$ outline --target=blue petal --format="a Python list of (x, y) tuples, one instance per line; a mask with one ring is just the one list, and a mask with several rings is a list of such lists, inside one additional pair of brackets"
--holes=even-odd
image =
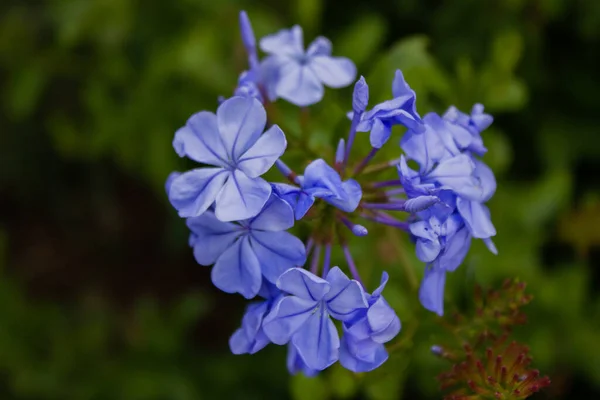
[(378, 149), (382, 147), (389, 139), (391, 134), (391, 127), (387, 124), (385, 124), (380, 118), (376, 118), (373, 123), (370, 134), (370, 143), (372, 147)]
[(418, 239), (416, 243), (416, 254), (418, 259), (423, 262), (427, 263), (431, 262), (437, 258), (441, 250), (441, 245), (438, 240), (432, 241), (428, 240)]
[(266, 112), (263, 106), (257, 99), (250, 97), (245, 97), (235, 96), (224, 101), (217, 110), (217, 121), (221, 139), (226, 149), (228, 155), (228, 159), (235, 162), (243, 154), (254, 145), (262, 133), (266, 124)]
[(304, 299), (294, 296), (287, 296), (276, 302), (270, 312), (265, 318), (263, 324), (263, 330), (268, 338), (274, 343), (280, 345), (288, 343), (294, 333), (300, 329), (314, 312), (319, 302)]
[(460, 154), (460, 155), (441, 161), (438, 165), (427, 177), (427, 181), (435, 181), (442, 185), (442, 188), (449, 189), (460, 195), (462, 193), (469, 192), (476, 183), (475, 179), (472, 175), (475, 166), (471, 158), (465, 154)]
[(331, 290), (326, 294), (324, 298), (327, 303), (327, 308), (330, 314), (335, 318), (342, 321), (346, 321), (354, 317), (357, 312), (368, 307), (368, 305), (365, 293), (359, 282), (350, 279), (337, 267), (333, 267), (327, 275), (326, 279), (331, 285)]
[(180, 216), (184, 218), (198, 216), (205, 212), (215, 201), (222, 189), (230, 173), (222, 168), (199, 168), (183, 173), (172, 181), (169, 193), (169, 199), (174, 208), (178, 210)]
[(429, 266), (427, 268), (419, 290), (419, 299), (424, 308), (428, 310), (436, 313), (441, 316), (443, 315), (444, 295), (444, 291), (446, 272), (441, 269)]
[(315, 201), (315, 197), (304, 192), (300, 192), (297, 203), (295, 209), (295, 216), (296, 220), (299, 220), (305, 216), (305, 215), (313, 205)]
[(250, 237), (251, 243), (256, 256), (260, 262), (262, 273), (268, 281), (275, 283), (284, 272), (291, 268), (304, 265), (306, 261), (306, 252), (305, 247), (301, 240), (288, 232), (257, 232), (252, 233)]
[(212, 269), (211, 276), (213, 284), (218, 288), (227, 293), (241, 293), (245, 298), (250, 299), (257, 295), (261, 286), (262, 280), (260, 265), (250, 245), (248, 238), (243, 238), (236, 242), (226, 251), (219, 258)]
[(294, 217), (292, 207), (285, 201), (276, 195), (272, 195), (258, 215), (249, 221), (249, 225), (252, 230), (268, 231), (273, 232), (283, 231), (291, 228), (294, 224)]
[(306, 52), (307, 56), (330, 56), (332, 52), (332, 45), (330, 40), (322, 36), (319, 36), (310, 44)]
[(277, 287), (281, 290), (295, 296), (312, 301), (319, 301), (330, 291), (331, 287), (330, 283), (323, 279), (301, 268), (291, 268), (279, 277), (277, 284)]
[(348, 339), (343, 336), (339, 353), (339, 360), (342, 366), (347, 369), (356, 373), (372, 371), (382, 365), (388, 358), (388, 354), (384, 346), (380, 344), (376, 348), (372, 357), (374, 361), (370, 362), (366, 362), (353, 356), (348, 348)]
[(165, 189), (167, 196), (168, 196), (173, 181), (182, 174), (182, 173), (175, 171), (171, 173), (170, 173), (165, 182)]
[(352, 179), (348, 179), (342, 183), (342, 189), (347, 195), (345, 200), (341, 200), (335, 197), (325, 197), (324, 200), (333, 205), (339, 209), (346, 212), (351, 212), (355, 211), (359, 204), (362, 197), (362, 189), (359, 183)]
[(184, 127), (180, 128), (176, 133), (173, 142), (173, 146), (175, 150), (180, 157), (186, 156), (191, 159), (201, 163), (223, 167), (227, 166), (227, 153), (220, 139), (220, 135), (215, 114), (206, 111), (202, 111), (191, 116)]
[(279, 78), (275, 88), (276, 95), (300, 107), (311, 105), (317, 103), (323, 98), (324, 92), (324, 88), (322, 82), (313, 70), (309, 66), (301, 64), (292, 60), (280, 66), (279, 73)]
[(418, 221), (410, 224), (410, 230), (413, 235), (419, 238), (424, 239), (428, 241), (438, 241), (438, 235), (430, 226), (429, 222), (425, 221)]
[(389, 275), (385, 270), (384, 272), (383, 270), (381, 279), (380, 284), (377, 289), (374, 290), (371, 296), (371, 298), (378, 298), (382, 293), (389, 279)]
[(404, 97), (413, 98), (412, 103), (409, 99), (410, 107), (404, 107), (414, 115), (418, 117), (416, 110), (415, 103), (416, 94), (414, 90), (412, 90), (406, 81), (401, 70), (396, 70), (394, 79), (392, 85), (392, 93), (394, 98)]
[(268, 35), (264, 37), (260, 40), (260, 47), (264, 52), (274, 54), (280, 54), (290, 56), (296, 56), (304, 54), (303, 36), (302, 27), (296, 25), (289, 29), (284, 29), (274, 34)]
[[(322, 159), (318, 159), (311, 162), (305, 169), (304, 174), (303, 189), (316, 197), (327, 196), (334, 196), (343, 201), (348, 201), (348, 195), (344, 189), (342, 181), (338, 172), (331, 167)], [(308, 191), (316, 188), (321, 189), (326, 189), (324, 193), (316, 192), (310, 193), (312, 192)]]
[(401, 141), (401, 147), (409, 158), (416, 161), (419, 165), (422, 173), (427, 173), (433, 168), (434, 164), (440, 161), (444, 154), (444, 147), (439, 137), (429, 124), (425, 124), (425, 131), (422, 133), (416, 133), (411, 130), (405, 134)]
[(254, 354), (266, 346), (269, 342), (269, 340), (261, 329), (262, 320), (268, 309), (269, 302), (265, 302), (253, 303), (248, 306), (242, 321), (242, 328), (238, 329), (230, 338), (229, 342), (230, 348), (233, 354), (246, 354), (244, 353)]
[(472, 236), (476, 238), (488, 238), (496, 235), (496, 230), (491, 220), (489, 208), (481, 203), (473, 201), (465, 200), (460, 197), (457, 201), (457, 208), (460, 214), (463, 218)]
[(237, 163), (237, 167), (245, 173), (248, 177), (253, 178), (260, 176), (269, 170), (275, 162), (285, 151), (287, 144), (285, 136), (283, 132), (277, 125), (273, 125), (241, 156)]
[(374, 361), (376, 352), (381, 344), (374, 341), (369, 338), (361, 341), (353, 340), (356, 339), (352, 336), (350, 334), (347, 338), (346, 343), (348, 347), (349, 352), (357, 359), (364, 362), (371, 363)]
[(223, 222), (217, 219), (213, 212), (208, 211), (198, 217), (194, 217), (187, 220), (187, 224), (190, 229), (195, 235), (195, 239), (193, 244), (196, 261), (201, 265), (211, 265), (232, 245), (234, 241), (244, 233), (239, 225)]
[(337, 331), (333, 322), (325, 309), (321, 308), (314, 312), (296, 333), (292, 337), (292, 342), (301, 357), (309, 368), (319, 370), (323, 370), (337, 361), (338, 357), (338, 350), (340, 345)]
[(222, 190), (216, 199), (215, 215), (222, 221), (227, 221), (242, 220), (254, 217), (260, 212), (271, 195), (272, 189), (270, 185), (262, 178), (250, 178), (241, 171), (235, 170), (229, 177)]
[(382, 343), (388, 342), (396, 336), (400, 332), (401, 326), (400, 321), (395, 312), (385, 300), (383, 297), (380, 297), (375, 303), (370, 306), (367, 312), (367, 318), (372, 331), (371, 337), (375, 342)]
[(313, 377), (317, 375), (319, 371), (318, 370), (310, 369), (302, 359), (294, 345), (291, 342), (288, 346), (287, 365), (288, 370), (290, 374), (294, 375), (301, 371), (305, 376), (309, 377)]
[(281, 77), (281, 70), (282, 66), (290, 61), (288, 57), (274, 56), (269, 56), (262, 60), (259, 66), (259, 80), (262, 84), (268, 98), (272, 102), (277, 99), (276, 89)]
[(485, 239), (483, 239), (484, 244), (485, 244), (489, 251), (495, 255), (498, 255), (498, 251), (493, 241), (489, 238)]
[(311, 57), (308, 65), (324, 85), (333, 88), (341, 88), (350, 85), (354, 80), (356, 76), (356, 68), (353, 62), (347, 58), (341, 57), (316, 56)]
[(451, 272), (460, 266), (469, 250), (471, 242), (471, 236), (467, 228), (465, 227), (459, 230), (447, 240), (444, 250), (436, 261), (436, 265), (440, 268)]

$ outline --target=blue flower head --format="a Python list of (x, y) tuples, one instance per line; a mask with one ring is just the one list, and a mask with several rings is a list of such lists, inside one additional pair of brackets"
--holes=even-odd
[(384, 344), (392, 339), (399, 333), (401, 326), (399, 318), (383, 297), (382, 292), (388, 280), (388, 274), (384, 272), (382, 276), (381, 284), (368, 298), (369, 309), (362, 310), (354, 319), (344, 322), (344, 334), (342, 338), (340, 352), (340, 363), (346, 368), (354, 372), (367, 372), (379, 367), (387, 360), (388, 356)]
[(277, 283), (277, 287), (282, 291), (289, 294), (277, 302), (263, 323), (263, 329), (268, 338), (273, 342), (281, 345), (291, 342), (308, 369), (323, 370), (338, 360), (340, 343), (337, 331), (331, 317), (341, 321), (351, 320), (363, 309), (368, 307), (367, 299), (361, 285), (357, 281), (348, 279), (337, 266), (330, 270), (325, 279), (321, 278), (303, 269), (295, 268), (289, 270), (282, 274)]
[(239, 293), (249, 299), (257, 295), (261, 289), (262, 277), (274, 284), (281, 274), (291, 267), (303, 265), (306, 260), (306, 251), (303, 243), (293, 235), (285, 231), (293, 226), (294, 222), (293, 212), (289, 204), (273, 194), (261, 212), (253, 218), (236, 223), (220, 221), (212, 211), (208, 211), (197, 217), (189, 218), (187, 223), (192, 232), (190, 243), (193, 247), (196, 260), (201, 265), (214, 265), (211, 272), (212, 281), (216, 287), (228, 293)]
[(349, 59), (341, 57), (331, 57), (332, 46), (330, 41), (323, 37), (316, 38), (305, 52), (304, 48), (302, 27), (296, 25), (290, 29), (286, 29), (260, 39), (260, 48), (270, 55), (261, 62), (261, 81), (265, 84), (268, 96), (272, 102), (279, 97), (299, 106), (307, 106), (319, 102), (324, 94), (324, 85), (333, 88), (339, 88), (347, 86), (352, 83), (356, 75), (356, 67)]
[(489, 127), (493, 123), (493, 118), (491, 115), (484, 113), (484, 106), (480, 104), (475, 104), (472, 109), (470, 115), (461, 112), (456, 107), (452, 106), (443, 114), (443, 119), (466, 129), (467, 129), (472, 136), (472, 139), (466, 149), (480, 156), (486, 153), (487, 149), (484, 145), (481, 136), (481, 132)]
[(400, 124), (416, 131), (422, 131), (423, 129), (421, 118), (416, 110), (416, 97), (415, 93), (407, 84), (401, 71), (397, 70), (392, 87), (393, 99), (379, 104), (369, 111), (363, 114), (357, 129), (358, 132), (370, 132), (370, 143), (373, 148), (380, 148), (388, 141), (391, 134), (392, 126)]
[(284, 134), (278, 126), (274, 125), (263, 134), (266, 121), (266, 113), (261, 103), (252, 97), (235, 97), (225, 100), (219, 107), (216, 115), (205, 111), (195, 114), (188, 120), (186, 125), (176, 132), (173, 145), (178, 155), (187, 157), (195, 161), (212, 166), (212, 168), (199, 168), (184, 173), (172, 180), (169, 190), (169, 199), (181, 217), (196, 217), (202, 215), (214, 202), (216, 217), (222, 221), (243, 220), (257, 215), (261, 210), (271, 195), (271, 186), (259, 176), (265, 173), (284, 152), (287, 144)]

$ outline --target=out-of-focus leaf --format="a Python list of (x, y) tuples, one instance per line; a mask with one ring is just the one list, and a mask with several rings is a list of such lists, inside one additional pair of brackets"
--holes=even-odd
[(585, 202), (579, 209), (573, 210), (566, 213), (562, 216), (558, 230), (560, 239), (573, 245), (577, 251), (580, 257), (585, 258), (592, 246), (600, 246), (600, 199), (591, 198), (590, 201)]
[(329, 398), (329, 388), (326, 381), (322, 376), (318, 375), (315, 377), (309, 378), (300, 373), (292, 377), (291, 382), (291, 387), (290, 387), (292, 398), (295, 400), (325, 400)]
[[(352, 25), (344, 29), (335, 41), (334, 50), (336, 55), (348, 57), (354, 61), (359, 67), (372, 57), (378, 52), (387, 32), (387, 26), (385, 20), (376, 14), (369, 14), (360, 18)], [(359, 76), (365, 72), (359, 70)]]

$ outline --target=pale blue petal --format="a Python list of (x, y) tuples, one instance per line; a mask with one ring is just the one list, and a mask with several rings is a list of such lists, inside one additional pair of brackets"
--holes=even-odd
[(183, 173), (175, 171), (171, 173), (170, 173), (165, 182), (165, 189), (167, 196), (168, 196), (173, 181)]
[(410, 230), (413, 235), (419, 238), (426, 239), (424, 240), (435, 242), (433, 241), (438, 241), (438, 235), (431, 227), (427, 221), (417, 221), (417, 222), (410, 224)]
[(278, 278), (277, 287), (281, 290), (295, 296), (312, 301), (320, 301), (331, 288), (330, 283), (306, 270), (301, 268), (292, 268), (287, 271)]
[(319, 371), (318, 370), (310, 369), (302, 359), (294, 345), (291, 342), (288, 346), (287, 365), (288, 371), (293, 375), (297, 374), (298, 372), (302, 372), (305, 376), (309, 377), (313, 377), (317, 375)]
[(270, 185), (262, 178), (248, 178), (242, 171), (236, 170), (229, 177), (222, 190), (216, 199), (215, 213), (218, 219), (225, 221), (243, 220), (256, 216), (262, 209), (271, 195), (272, 189)]
[(484, 244), (485, 244), (489, 251), (495, 255), (498, 255), (498, 251), (493, 241), (489, 238), (485, 239), (483, 239)]
[(260, 81), (263, 85), (268, 99), (272, 102), (277, 99), (276, 88), (281, 77), (282, 65), (292, 61), (287, 57), (275, 56), (268, 56), (262, 60), (259, 66), (259, 71)]
[(292, 207), (285, 201), (276, 195), (272, 195), (258, 215), (250, 220), (248, 224), (253, 231), (255, 230), (275, 232), (287, 230), (294, 225), (294, 216)]
[(213, 212), (208, 211), (200, 216), (187, 219), (186, 223), (195, 236), (193, 246), (195, 259), (201, 265), (211, 265), (231, 246), (233, 242), (243, 234), (240, 226), (235, 224), (223, 222), (217, 219)]
[(315, 56), (310, 59), (309, 65), (321, 82), (327, 86), (333, 88), (341, 88), (350, 85), (354, 80), (356, 76), (356, 67), (352, 61), (347, 58), (341, 57)]
[(260, 176), (269, 170), (275, 162), (285, 151), (287, 143), (284, 133), (277, 125), (273, 125), (241, 156), (237, 163), (237, 167), (245, 173), (248, 177), (253, 178)]
[(227, 293), (239, 293), (249, 300), (258, 294), (262, 281), (262, 277), (259, 263), (251, 247), (247, 238), (243, 238), (234, 243), (217, 261), (211, 271), (211, 276), (213, 284), (218, 288)]
[(439, 254), (441, 250), (441, 243), (437, 240), (433, 241), (421, 239), (418, 239), (416, 243), (416, 252), (417, 258), (421, 261), (426, 263), (431, 262), (436, 259)]
[[(304, 174), (303, 189), (310, 194), (316, 197), (329, 196), (334, 196), (343, 201), (347, 201), (349, 197), (344, 189), (342, 181), (338, 172), (336, 171), (322, 159), (318, 159), (311, 162), (305, 169)], [(315, 189), (326, 189), (326, 191), (321, 193), (313, 190)]]
[(345, 339), (342, 339), (339, 355), (339, 360), (342, 366), (347, 369), (356, 373), (369, 372), (381, 366), (389, 357), (384, 345), (379, 345), (376, 349), (373, 358), (373, 362), (365, 362), (353, 356), (348, 349), (348, 345)]
[(191, 159), (201, 163), (223, 167), (227, 166), (227, 153), (220, 138), (219, 130), (217, 124), (217, 117), (213, 113), (202, 111), (191, 116), (184, 127), (180, 128), (176, 133), (173, 142), (173, 146), (175, 150), (180, 157), (186, 156)]
[(377, 118), (373, 123), (370, 134), (370, 143), (373, 148), (380, 148), (389, 140), (391, 133), (391, 127), (383, 122)]
[(296, 220), (299, 220), (305, 216), (305, 215), (313, 205), (315, 201), (315, 197), (304, 192), (300, 192), (297, 203), (295, 209), (295, 216)]
[(348, 336), (346, 342), (349, 352), (356, 358), (361, 361), (370, 363), (374, 362), (376, 351), (380, 346), (380, 344), (368, 338), (364, 340), (358, 341), (354, 340), (354, 336)]
[[(404, 96), (410, 98), (416, 98), (416, 93), (410, 87), (406, 81), (401, 70), (396, 70), (394, 79), (392, 85), (392, 93), (394, 98), (402, 97)], [(416, 115), (416, 109), (411, 106), (410, 110)]]
[(399, 332), (401, 328), (400, 321), (395, 312), (385, 300), (383, 297), (380, 297), (375, 303), (370, 306), (367, 312), (367, 318), (372, 331), (371, 338), (378, 343), (384, 343), (389, 341), (395, 337)]
[(276, 302), (270, 312), (265, 318), (263, 324), (263, 330), (267, 337), (274, 343), (280, 345), (288, 343), (294, 333), (301, 328), (314, 312), (315, 308), (318, 304), (318, 302), (307, 300), (294, 296), (287, 296)]
[(416, 133), (411, 130), (404, 135), (401, 141), (401, 147), (409, 158), (416, 161), (419, 165), (422, 173), (427, 173), (433, 168), (434, 164), (440, 161), (444, 154), (444, 147), (439, 136), (433, 130), (429, 124), (425, 124), (425, 131), (422, 133)]
[(332, 45), (330, 40), (322, 36), (318, 36), (308, 47), (306, 54), (310, 57), (315, 56), (330, 56), (332, 52)]
[(229, 175), (229, 172), (221, 168), (199, 168), (183, 173), (172, 181), (169, 193), (169, 199), (174, 208), (178, 210), (180, 216), (184, 218), (198, 216), (205, 212), (214, 202), (222, 190)]
[(385, 271), (383, 271), (382, 274), (381, 281), (380, 279), (380, 284), (377, 289), (374, 290), (371, 296), (371, 298), (378, 298), (382, 293), (389, 279), (389, 274)]
[(471, 241), (471, 236), (466, 226), (465, 226), (449, 238), (447, 240), (444, 250), (435, 263), (440, 268), (452, 272), (463, 262), (470, 247)]
[(236, 162), (242, 154), (255, 144), (262, 133), (266, 124), (266, 112), (263, 106), (256, 98), (250, 97), (246, 97), (234, 96), (221, 104), (217, 110), (217, 121), (222, 141), (225, 147), (230, 161)]
[(319, 370), (323, 370), (338, 360), (338, 350), (340, 345), (337, 331), (333, 322), (325, 309), (319, 309), (313, 313), (296, 333), (292, 337), (292, 342), (301, 357), (309, 368)]
[(354, 317), (359, 310), (366, 309), (368, 305), (365, 293), (360, 283), (354, 280), (350, 280), (338, 267), (333, 267), (327, 275), (326, 279), (331, 285), (331, 290), (325, 295), (324, 299), (327, 303), (327, 308), (330, 314), (335, 318), (342, 321), (347, 321)]
[(491, 220), (490, 212), (487, 206), (481, 203), (462, 199), (463, 198), (458, 198), (457, 203), (457, 208), (460, 214), (463, 218), (470, 232), (473, 237), (485, 239), (496, 235), (496, 230)]
[(342, 187), (343, 191), (347, 194), (347, 198), (342, 200), (334, 197), (325, 197), (324, 200), (333, 205), (339, 209), (346, 212), (353, 212), (358, 206), (362, 197), (362, 190), (360, 184), (356, 181), (352, 179), (348, 179), (342, 183)]
[(436, 313), (441, 316), (443, 315), (444, 297), (444, 289), (446, 276), (446, 272), (441, 269), (428, 266), (425, 272), (425, 275), (421, 283), (419, 291), (419, 299), (424, 308), (428, 310)]
[(471, 158), (465, 154), (460, 154), (460, 155), (441, 161), (438, 165), (427, 177), (427, 181), (437, 181), (443, 188), (452, 190), (459, 195), (464, 192), (470, 192), (477, 183), (476, 179), (472, 175), (474, 168), (474, 164)]
[(295, 105), (303, 107), (317, 103), (323, 98), (324, 93), (324, 89), (323, 85), (318, 77), (311, 68), (293, 60), (280, 66), (279, 77), (275, 90), (276, 95), (286, 100)]
[(370, 338), (372, 332), (370, 326), (366, 317), (366, 312), (364, 312), (360, 314), (359, 313), (358, 317), (351, 321), (344, 322), (344, 335), (348, 335), (352, 336), (352, 341), (361, 341)]
[(260, 47), (264, 52), (274, 54), (280, 54), (290, 56), (299, 56), (304, 54), (303, 36), (302, 27), (296, 25), (289, 29), (283, 29), (273, 34), (263, 37), (260, 41)]
[(251, 233), (251, 243), (256, 256), (260, 262), (262, 273), (268, 281), (275, 283), (284, 272), (291, 268), (304, 265), (306, 261), (306, 250), (303, 242), (289, 232), (256, 232)]

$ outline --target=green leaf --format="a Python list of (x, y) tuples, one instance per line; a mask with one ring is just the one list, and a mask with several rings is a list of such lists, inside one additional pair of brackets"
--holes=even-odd
[(363, 16), (351, 26), (345, 29), (341, 35), (334, 41), (334, 54), (351, 58), (357, 65), (363, 64), (377, 52), (381, 46), (385, 37), (387, 30), (387, 25), (384, 19), (377, 15), (373, 14)]
[(319, 375), (311, 378), (307, 377), (300, 373), (292, 377), (291, 382), (291, 392), (293, 400), (327, 400), (329, 397), (329, 393), (327, 384), (323, 377)]

